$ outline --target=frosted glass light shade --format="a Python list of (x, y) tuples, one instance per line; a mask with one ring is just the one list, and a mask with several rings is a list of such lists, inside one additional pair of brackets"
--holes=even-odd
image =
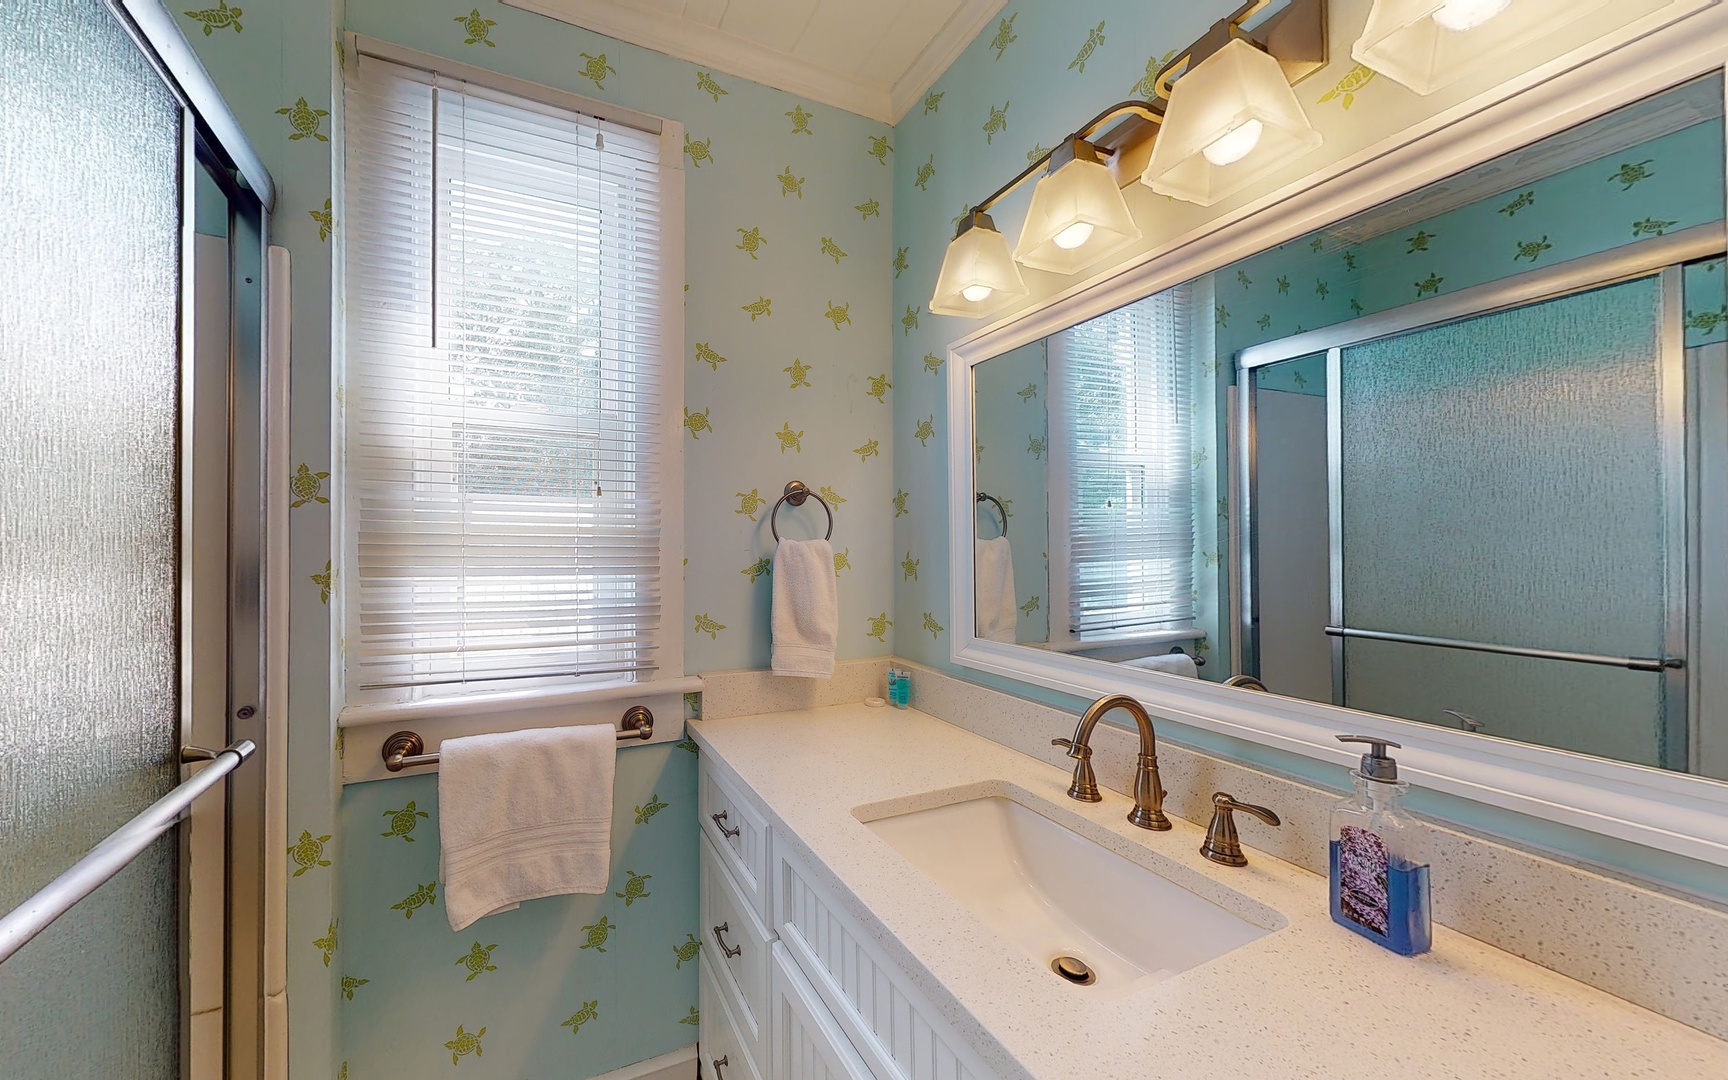
[[(1157, 192), (1202, 205), (1212, 205), (1319, 146), (1323, 140), (1310, 123), (1275, 58), (1241, 39), (1232, 40), (1174, 82), (1166, 114), (1141, 180)], [(1259, 124), (1258, 138), (1252, 138), (1254, 124)]]
[(934, 314), (968, 317), (981, 317), (1002, 309), (1028, 292), (1005, 238), (995, 227), (989, 215), (975, 212), (959, 234), (948, 246), (929, 307)]
[(1352, 47), (1352, 58), (1420, 94), (1429, 93), (1460, 78), (1479, 67), (1607, 4), (1602, 0), (1375, 0), (1362, 33)]
[(1133, 244), (1142, 236), (1108, 167), (1099, 162), (1089, 145), (1076, 140), (1073, 158), (1037, 182), (1014, 256), (1023, 265), (1060, 274), (1072, 274)]

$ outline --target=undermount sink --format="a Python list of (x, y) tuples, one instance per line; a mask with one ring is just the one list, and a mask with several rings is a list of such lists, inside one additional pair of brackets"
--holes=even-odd
[[(1222, 955), (1272, 932), (1057, 823), (1007, 796), (986, 796), (870, 820), (867, 806), (856, 811), (865, 825), (1001, 935), (1060, 978), (1101, 996), (1120, 997)], [(1274, 929), (1283, 920), (1251, 899), (1238, 898)]]

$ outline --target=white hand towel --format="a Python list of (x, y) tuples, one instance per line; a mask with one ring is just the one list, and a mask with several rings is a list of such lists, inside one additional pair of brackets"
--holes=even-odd
[(833, 676), (838, 632), (837, 576), (831, 546), (826, 539), (798, 540), (780, 539), (776, 548), (772, 572), (771, 665), (774, 675), (808, 678), (827, 678)]
[(443, 740), (438, 774), (440, 858), (446, 912), (452, 931), (459, 931), (483, 916), (511, 909), (526, 900), (571, 893), (603, 894), (608, 889), (616, 750), (615, 731), (609, 724), (591, 724), (572, 727), (525, 730)]
[(1016, 641), (1018, 611), (1013, 574), (1012, 554), (1006, 535), (986, 540), (977, 540), (975, 546), (975, 584), (976, 636), (985, 640), (1012, 643)]
[(1179, 652), (1141, 657), (1121, 662), (1127, 667), (1172, 674), (1192, 678), (1198, 678), (1198, 670), (1191, 655)]

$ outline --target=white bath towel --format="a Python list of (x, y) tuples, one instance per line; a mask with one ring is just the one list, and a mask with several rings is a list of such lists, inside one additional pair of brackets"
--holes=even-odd
[(826, 539), (798, 540), (779, 539), (772, 568), (771, 665), (774, 675), (808, 678), (827, 678), (833, 676), (839, 623), (836, 573), (832, 548)]
[(1006, 535), (975, 541), (975, 586), (976, 636), (985, 640), (1012, 643), (1016, 640), (1018, 614), (1013, 573), (1012, 553)]
[(616, 754), (615, 730), (608, 724), (590, 724), (572, 727), (535, 729), (443, 740), (438, 777), (440, 864), (446, 914), (452, 931), (459, 931), (483, 916), (512, 909), (522, 901), (560, 894), (607, 892)]
[(1123, 666), (1145, 670), (1167, 673), (1193, 678), (1198, 678), (1198, 669), (1192, 657), (1186, 653), (1178, 652), (1139, 657), (1122, 662)]

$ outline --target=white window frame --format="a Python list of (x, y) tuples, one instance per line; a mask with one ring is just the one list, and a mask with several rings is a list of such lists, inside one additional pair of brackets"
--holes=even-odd
[[(659, 559), (662, 588), (660, 623), (656, 636), (657, 674), (651, 679), (583, 680), (579, 685), (487, 690), (401, 702), (350, 701), (347, 667), (339, 644), (333, 662), (341, 729), (363, 729), (363, 751), (347, 746), (343, 758), (344, 782), (387, 777), (376, 749), (390, 728), (412, 722), (431, 753), (443, 738), (492, 731), (588, 722), (615, 722), (625, 705), (646, 703), (657, 717), (653, 743), (682, 738), (683, 695), (701, 690), (701, 680), (684, 674), (684, 447), (682, 442), (685, 249), (685, 182), (682, 123), (351, 33), (345, 35), (345, 81), (357, 78), (361, 57), (372, 57), (659, 135), (664, 247), (662, 295), (664, 330), (660, 369), (664, 375), (658, 432), (667, 467)], [(331, 593), (332, 617), (336, 626), (347, 626), (340, 584), (356, 567), (355, 538), (340, 512), (333, 515), (334, 547), (339, 552), (337, 586)], [(332, 426), (335, 462), (342, 462), (344, 425), (338, 416)], [(338, 353), (338, 385), (343, 385), (340, 355), (346, 332), (340, 325), (333, 331)], [(339, 278), (333, 285), (339, 309), (343, 286)]]
[(1105, 272), (954, 342), (948, 351), (950, 658), (953, 664), (1088, 699), (1111, 693), (1133, 694), (1157, 715), (1188, 726), (1335, 765), (1352, 766), (1356, 758), (1333, 738), (1345, 731), (1401, 741), (1400, 772), (1416, 785), (1523, 815), (1721, 866), (1728, 866), (1728, 783), (1442, 728), (1394, 718), (979, 639), (974, 636), (971, 514), (974, 369), (978, 364), (1153, 293), (1195, 278), (1692, 78), (1723, 71), (1728, 62), (1728, 10), (1715, 3), (1677, 3), (1426, 119)]

